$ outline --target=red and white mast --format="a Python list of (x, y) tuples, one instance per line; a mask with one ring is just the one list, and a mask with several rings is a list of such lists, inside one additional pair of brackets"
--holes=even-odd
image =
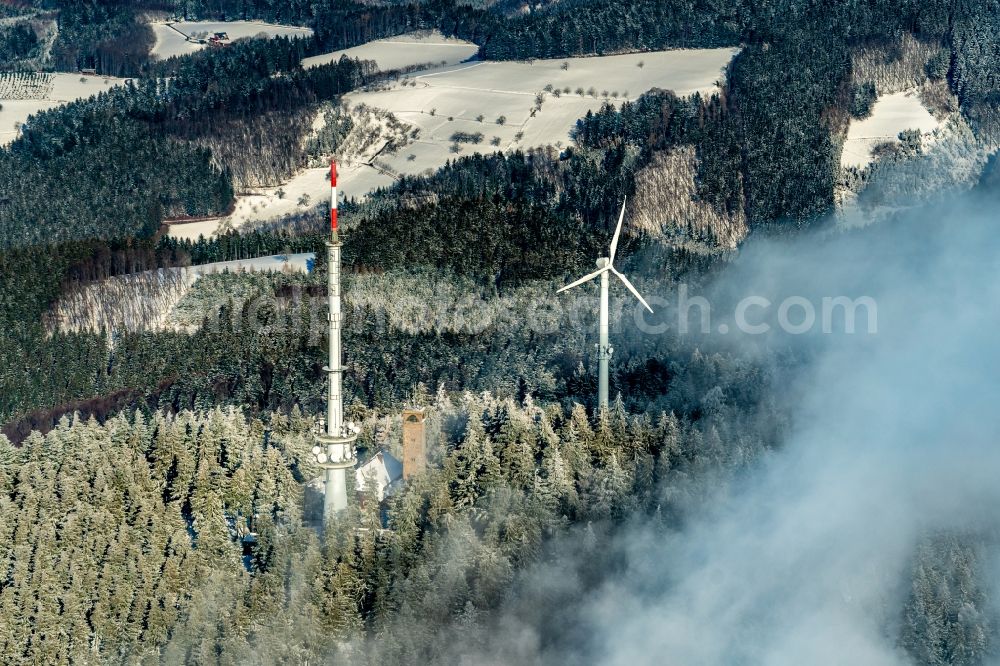
[(332, 160), (330, 173), (331, 189), (330, 211), (331, 223), (331, 232), (335, 238), (338, 230), (337, 209), (338, 205), (337, 178), (336, 162)]
[(330, 178), (331, 184), (330, 218), (331, 228), (331, 238), (326, 243), (328, 252), (329, 344), (329, 363), (324, 369), (328, 376), (328, 393), (325, 431), (318, 436), (313, 451), (319, 464), (325, 470), (324, 485), (324, 521), (347, 507), (346, 472), (355, 466), (354, 442), (356, 438), (356, 432), (344, 422), (342, 395), (342, 375), (341, 334), (342, 320), (341, 297), (341, 244), (338, 232), (337, 208), (338, 200), (336, 162), (331, 162)]

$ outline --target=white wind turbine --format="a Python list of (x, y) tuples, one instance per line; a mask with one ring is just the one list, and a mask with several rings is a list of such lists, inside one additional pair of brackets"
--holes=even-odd
[(606, 409), (608, 405), (609, 361), (613, 351), (609, 343), (609, 275), (614, 274), (647, 310), (653, 313), (653, 310), (629, 280), (613, 266), (625, 211), (625, 202), (623, 201), (622, 209), (610, 247), (609, 256), (597, 259), (596, 263), (598, 270), (579, 279), (559, 289), (556, 293), (561, 293), (601, 276), (600, 299), (600, 325), (598, 350), (599, 368), (598, 401), (599, 409)]

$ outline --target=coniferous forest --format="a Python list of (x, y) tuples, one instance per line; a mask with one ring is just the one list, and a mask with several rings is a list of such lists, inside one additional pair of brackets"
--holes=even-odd
[[(34, 0), (0, 5), (0, 70), (12, 73), (79, 73), (124, 78), (122, 86), (33, 113), (0, 152), (0, 663), (21, 664), (807, 663), (825, 648), (846, 663), (989, 666), (1000, 659), (1000, 498), (984, 476), (995, 475), (990, 342), (996, 263), (989, 223), (999, 203), (996, 151), (1000, 128), (1000, 6), (991, 0), (841, 3), (625, 0), (360, 2), (353, 0)], [(302, 59), (413, 31), (432, 30), (476, 44), (478, 60), (518, 61), (689, 48), (738, 48), (715, 92), (684, 95), (656, 88), (580, 115), (566, 145), (504, 151), (477, 141), (442, 167), (343, 201), (345, 412), (360, 427), (359, 456), (402, 455), (400, 410), (427, 409), (427, 468), (381, 501), (351, 486), (349, 509), (324, 527), (313, 437), (326, 402), (326, 202), (311, 202), (293, 217), (185, 241), (166, 233), (169, 222), (226, 215), (248, 191), (285, 184), (314, 157), (336, 158), (337, 138), (308, 147), (313, 121), (351, 93), (400, 78), (368, 61), (343, 58), (306, 69)], [(835, 277), (853, 288), (888, 294), (879, 315), (889, 341), (862, 348), (810, 336), (729, 337), (685, 332), (671, 323), (681, 291), (728, 305), (736, 286), (809, 295)], [(867, 170), (840, 167), (849, 123), (869, 116), (883, 89), (861, 69), (889, 68), (914, 54), (924, 106), (953, 106), (953, 133), (991, 157), (978, 160), (903, 134)], [(671, 222), (627, 223), (614, 264), (655, 302), (656, 315), (634, 314), (625, 288), (612, 282), (611, 405), (597, 405), (596, 291), (553, 292), (590, 271), (609, 246), (625, 198), (630, 217)], [(252, 38), (165, 59), (154, 58), (151, 18), (264, 21), (311, 28), (310, 37)], [(209, 263), (313, 252), (308, 273), (219, 273), (186, 284), (184, 271)], [(904, 320), (939, 342), (949, 363), (986, 351), (953, 374), (897, 359), (909, 349), (893, 323)], [(166, 282), (185, 294), (166, 314), (138, 307), (128, 325), (112, 325), (134, 283), (156, 295)], [(907, 193), (930, 191), (947, 170), (975, 173), (924, 212)], [(838, 510), (870, 499), (856, 513), (897, 519), (857, 541)], [(838, 217), (854, 199), (884, 210), (878, 222), (839, 226)], [(674, 207), (670, 178), (680, 162), (690, 166), (690, 193)], [(844, 475), (832, 495), (810, 495), (802, 486)], [(838, 445), (847, 442), (876, 457), (850, 465)], [(905, 410), (916, 415), (904, 424), (883, 419)], [(981, 298), (974, 315), (955, 306)], [(863, 382), (873, 367), (886, 384)], [(899, 493), (868, 493), (879, 482)], [(778, 570), (788, 579), (761, 588)]]

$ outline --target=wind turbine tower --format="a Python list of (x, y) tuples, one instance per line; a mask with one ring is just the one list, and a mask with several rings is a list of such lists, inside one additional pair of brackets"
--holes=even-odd
[(341, 329), (342, 325), (340, 271), (342, 245), (339, 238), (337, 215), (337, 179), (336, 162), (331, 162), (330, 178), (331, 186), (330, 220), (331, 226), (331, 238), (326, 243), (328, 257), (329, 339), (329, 363), (324, 369), (328, 376), (328, 388), (327, 411), (324, 431), (316, 436), (316, 444), (312, 450), (320, 467), (324, 470), (324, 523), (347, 507), (347, 470), (353, 469), (356, 463), (354, 444), (357, 437), (357, 429), (351, 424), (345, 424), (342, 397)]
[(625, 201), (610, 246), (609, 256), (598, 258), (596, 262), (598, 270), (556, 291), (561, 293), (600, 277), (600, 304), (598, 358), (599, 363), (598, 404), (599, 409), (608, 409), (609, 363), (613, 350), (609, 342), (609, 291), (610, 275), (614, 274), (650, 313), (654, 311), (624, 274), (619, 272), (613, 264), (622, 226), (625, 210)]

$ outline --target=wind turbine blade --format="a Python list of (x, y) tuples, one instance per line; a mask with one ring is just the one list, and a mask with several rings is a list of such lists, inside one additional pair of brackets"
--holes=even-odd
[(600, 269), (579, 279), (578, 280), (559, 289), (558, 289), (556, 293), (560, 293), (580, 285), (597, 277), (603, 272), (608, 269)]
[(612, 267), (613, 272), (640, 302), (648, 310), (652, 313), (653, 311), (649, 304), (645, 300), (633, 285), (627, 278), (627, 277)]
[(617, 247), (624, 218), (626, 201), (624, 199), (620, 215), (610, 248), (609, 261), (613, 263), (615, 256)]

